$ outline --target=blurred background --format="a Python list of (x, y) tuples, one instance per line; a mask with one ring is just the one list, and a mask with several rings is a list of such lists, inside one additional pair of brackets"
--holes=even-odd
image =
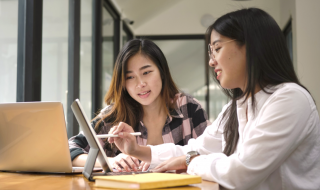
[(108, 90), (116, 57), (124, 43), (133, 38), (147, 38), (153, 40), (162, 50), (167, 58), (172, 76), (180, 89), (198, 99), (209, 115), (210, 121), (214, 121), (221, 109), (229, 101), (212, 80), (211, 72), (208, 67), (207, 43), (204, 36), (207, 27), (213, 23), (215, 19), (228, 12), (249, 7), (261, 8), (270, 14), (280, 26), (287, 41), (289, 51), (296, 71), (300, 80), (311, 92), (318, 105), (320, 101), (319, 73), (320, 69), (318, 58), (320, 51), (320, 23), (319, 0), (148, 0), (0, 0), (0, 103), (31, 101), (58, 101), (63, 102), (68, 129), (68, 137), (78, 133), (79, 129), (70, 109), (70, 105), (75, 98), (79, 98), (88, 117), (92, 118), (104, 106), (103, 99)]

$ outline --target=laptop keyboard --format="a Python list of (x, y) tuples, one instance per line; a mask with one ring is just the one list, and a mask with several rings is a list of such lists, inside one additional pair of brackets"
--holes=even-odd
[(150, 171), (135, 171), (137, 172), (131, 171), (133, 172), (108, 172), (104, 175), (112, 175), (110, 176), (119, 175), (129, 175), (138, 174), (149, 173), (153, 173)]

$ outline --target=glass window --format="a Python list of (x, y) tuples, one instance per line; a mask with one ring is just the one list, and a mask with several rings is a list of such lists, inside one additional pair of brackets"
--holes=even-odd
[(1, 25), (0, 34), (0, 87), (1, 91), (0, 96), (0, 102), (4, 103), (5, 102), (16, 102), (17, 70), (17, 47), (18, 25), (18, 0), (13, 0), (9, 1), (0, 1), (0, 27)]
[(64, 107), (65, 115), (67, 112), (67, 105), (68, 65), (68, 17), (69, 1), (61, 0), (44, 0), (43, 3), (43, 27), (42, 62), (42, 84), (41, 97), (42, 101), (58, 101), (63, 103)]
[(85, 112), (87, 116), (91, 117), (92, 115), (91, 107), (92, 107), (91, 101), (92, 93), (92, 42), (91, 44), (92, 36), (92, 0), (81, 0), (81, 29), (80, 36), (81, 34), (80, 49), (80, 100)]
[(130, 40), (133, 39), (133, 35), (127, 24), (127, 23), (124, 19), (122, 22), (122, 35), (121, 33), (122, 37), (122, 48), (124, 44)]
[(128, 35), (125, 30), (122, 30), (122, 48), (123, 46), (128, 40)]
[(225, 95), (218, 85), (213, 79), (212, 73), (210, 70), (209, 74), (210, 78), (209, 91), (209, 115), (209, 119), (212, 123), (214, 121), (222, 110), (223, 106), (227, 104), (228, 100), (227, 96)]
[(179, 88), (182, 91), (193, 96), (200, 101), (203, 108), (206, 109), (206, 102), (205, 98), (206, 94), (205, 75), (205, 59), (204, 61), (205, 49), (204, 40), (153, 40), (160, 48), (163, 52), (167, 59), (171, 74), (175, 82)]
[(114, 21), (113, 17), (109, 14), (105, 8), (103, 8), (103, 23), (102, 34), (103, 36), (102, 53), (102, 99), (103, 105), (100, 106), (105, 107), (104, 102), (104, 97), (108, 90), (110, 85), (113, 70), (114, 60), (114, 44), (113, 40), (114, 32)]

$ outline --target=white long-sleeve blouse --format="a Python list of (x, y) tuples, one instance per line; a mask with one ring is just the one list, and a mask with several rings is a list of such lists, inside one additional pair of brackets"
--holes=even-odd
[(198, 151), (201, 155), (193, 159), (188, 167), (187, 174), (200, 176), (205, 180), (215, 181), (224, 187), (230, 189), (259, 189), (263, 190), (286, 189), (320, 189), (320, 127), (319, 116), (314, 101), (308, 92), (297, 84), (291, 83), (284, 83), (265, 90), (274, 92), (271, 94), (266, 93), (262, 90), (255, 94), (256, 106), (255, 116), (251, 107), (251, 97), (243, 104), (240, 103), (244, 100), (237, 100), (237, 111), (239, 126), (239, 139), (236, 152), (229, 156), (222, 153), (225, 146), (225, 141), (223, 135), (223, 122), (219, 128), (219, 124), (222, 116), (228, 105), (226, 105), (214, 123), (206, 128), (205, 132), (196, 139), (189, 139), (188, 145), (182, 146), (175, 145), (171, 143), (155, 146), (151, 146), (152, 156), (151, 167), (154, 167), (160, 163), (172, 157), (184, 155), (188, 152), (192, 150)]

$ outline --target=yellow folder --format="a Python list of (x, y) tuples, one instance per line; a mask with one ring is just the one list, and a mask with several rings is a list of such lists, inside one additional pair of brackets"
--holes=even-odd
[(165, 173), (147, 173), (145, 174), (128, 175), (106, 176), (96, 176), (92, 178), (95, 179), (95, 185), (98, 187), (114, 188), (121, 189), (150, 189), (170, 187), (190, 185), (189, 184), (201, 183), (202, 181), (201, 177), (197, 176), (183, 174)]

